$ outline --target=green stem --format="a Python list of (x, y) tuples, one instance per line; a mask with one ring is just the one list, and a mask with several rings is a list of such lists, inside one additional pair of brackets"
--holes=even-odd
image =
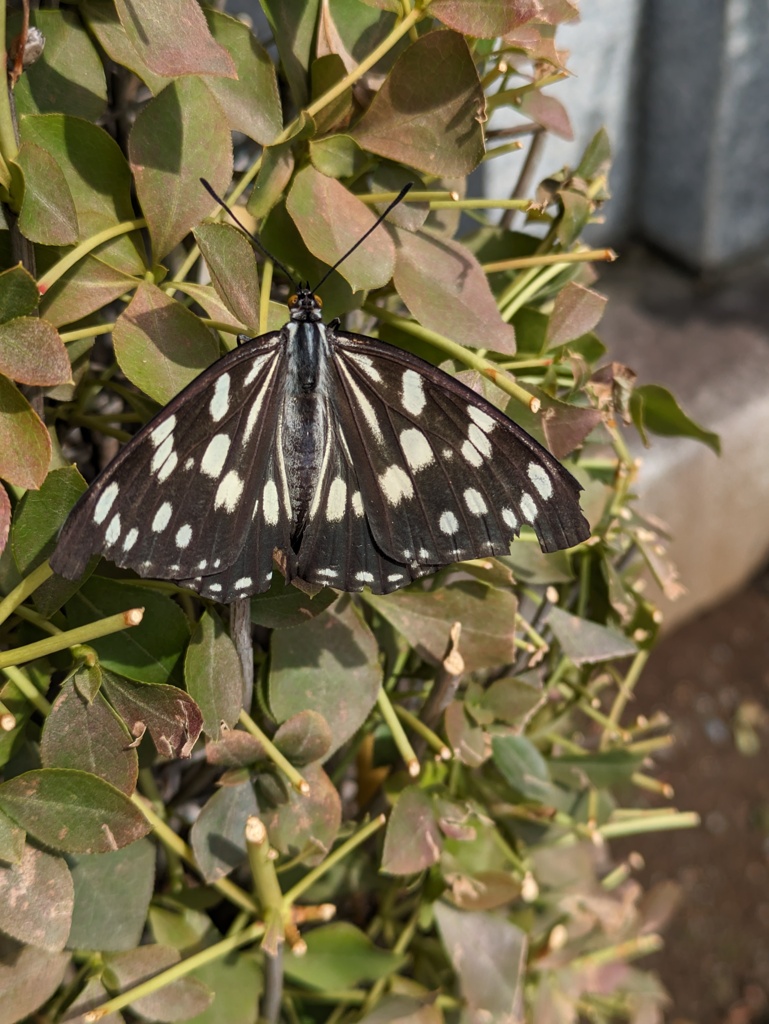
[(30, 679), (19, 669), (13, 666), (9, 666), (0, 670), (13, 684), (19, 691), (25, 700), (45, 717), (50, 713), (51, 705), (43, 695), (37, 689)]
[(0, 669), (18, 665), (68, 648), (76, 644), (86, 643), (94, 639), (138, 625), (142, 619), (144, 610), (140, 608), (133, 608), (43, 640), (0, 653)]
[(103, 324), (84, 328), (77, 330), (60, 333), (60, 338), (65, 344), (90, 337), (95, 337), (111, 333), (115, 327), (115, 322), (107, 324)]
[(291, 907), (296, 901), (302, 895), (358, 846), (364, 842), (380, 828), (385, 824), (385, 815), (379, 815), (333, 851), (322, 863), (312, 870), (283, 895), (283, 901), (284, 907)]
[(267, 756), (286, 776), (297, 791), (304, 796), (309, 795), (310, 791), (309, 785), (299, 772), (287, 759), (258, 726), (243, 708), (239, 717), (239, 722), (249, 733), (257, 739), (264, 749)]
[(503, 391), (522, 403), (535, 413), (539, 406), (538, 400), (499, 371), (498, 366), (446, 337), (371, 302), (365, 302), (362, 308), (380, 320), (438, 348), (454, 358), (480, 373)]
[(407, 767), (408, 773), (412, 778), (418, 776), (420, 769), (419, 761), (391, 702), (384, 688), (380, 688), (377, 699), (377, 705), (390, 731), (396, 746)]
[(38, 282), (38, 289), (41, 295), (48, 291), (67, 271), (97, 247), (109, 240), (147, 226), (145, 218), (134, 218), (136, 219), (121, 222), (99, 232), (77, 245), (43, 275)]
[(238, 934), (226, 938), (191, 956), (117, 996), (85, 1014), (83, 1019), (91, 1024), (112, 1013), (116, 1013), (143, 997), (158, 991), (198, 969), (216, 960), (222, 959), (233, 951), (246, 944), (262, 937), (265, 927), (261, 921), (246, 928)]
[(483, 269), (488, 273), (502, 271), (572, 263), (577, 262), (589, 262), (598, 261), (613, 262), (618, 256), (612, 249), (598, 249), (580, 250), (572, 252), (542, 254), (489, 262), (482, 264)]
[(260, 335), (266, 333), (268, 328), (269, 308), (269, 303), (272, 285), (274, 269), (274, 265), (272, 260), (268, 258), (264, 262), (262, 270), (262, 278), (260, 284), (259, 313), (259, 323), (258, 327)]
[(0, 45), (2, 45), (2, 78), (3, 84), (0, 93), (0, 155), (6, 165), (18, 157), (18, 149), (11, 111), (10, 86), (7, 74), (7, 52), (5, 47), (6, 35), (6, 5), (5, 0), (0, 0)]
[[(18, 584), (0, 603), (0, 625), (4, 622), (33, 592), (53, 574), (48, 562), (45, 561)], [(0, 0), (0, 6), (2, 6), (2, 0)]]
[(424, 739), (430, 748), (434, 750), (438, 757), (442, 760), (449, 761), (452, 756), (451, 751), (439, 736), (428, 727), (415, 715), (399, 704), (393, 705), (396, 714), (403, 723)]
[(544, 269), (534, 275), (529, 283), (504, 307), (500, 303), (500, 312), (502, 317), (506, 322), (510, 321), (517, 311), (536, 296), (548, 282), (557, 276), (569, 265), (561, 262)]
[(612, 839), (644, 833), (699, 827), (701, 823), (699, 815), (694, 812), (683, 812), (672, 814), (664, 814), (658, 812), (643, 818), (637, 818), (612, 822), (599, 826), (595, 832), (604, 839)]
[[(442, 190), (434, 191), (416, 191), (412, 190), (402, 197), (401, 202), (406, 203), (414, 203), (444, 201), (452, 205), (459, 201), (459, 194), (455, 192)], [(390, 203), (398, 197), (398, 192), (385, 191), (371, 193), (355, 194), (360, 201), (368, 205)]]

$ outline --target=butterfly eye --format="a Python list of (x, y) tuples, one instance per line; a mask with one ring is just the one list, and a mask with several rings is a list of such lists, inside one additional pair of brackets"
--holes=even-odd
[(322, 301), (320, 297), (316, 295), (312, 295), (314, 300), (317, 304), (319, 308), (323, 305)]
[(289, 297), (287, 304), (290, 309), (296, 306), (298, 302), (298, 297), (295, 293)]

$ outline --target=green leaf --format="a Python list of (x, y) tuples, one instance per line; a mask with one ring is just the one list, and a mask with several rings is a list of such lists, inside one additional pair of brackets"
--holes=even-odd
[(259, 320), (259, 283), (253, 250), (248, 240), (241, 231), (231, 225), (208, 221), (198, 226), (194, 233), (209, 270), (215, 290), (238, 321), (254, 334), (258, 334)]
[(0, 784), (0, 807), (32, 836), (52, 849), (74, 853), (103, 853), (123, 847), (150, 832), (150, 824), (124, 794), (106, 782), (86, 772), (67, 769), (37, 769), (26, 772)]
[(374, 982), (395, 972), (405, 963), (405, 957), (382, 949), (374, 945), (365, 934), (353, 925), (345, 922), (337, 922), (312, 929), (306, 933), (307, 951), (303, 957), (286, 957), (285, 970), (287, 977), (321, 991), (351, 988), (364, 982)]
[(190, 831), (190, 843), (194, 851), (197, 864), (206, 882), (214, 882), (224, 877), (244, 862), (247, 855), (245, 836), (246, 821), (249, 817), (261, 813), (250, 781), (236, 786), (225, 786), (216, 791), (203, 806)]
[(317, 711), (329, 722), (333, 722), (333, 740), (331, 752), (335, 751), (355, 733), (374, 706), (382, 679), (375, 640), (368, 627), (358, 616), (349, 597), (343, 597), (333, 607), (301, 626), (276, 631), (272, 639), (269, 696), (271, 708), (279, 723), (307, 708)]
[[(310, 251), (330, 267), (355, 245), (375, 223), (376, 215), (339, 182), (320, 173), (309, 165), (296, 175), (287, 199), (287, 209)], [(355, 291), (383, 287), (392, 277), (395, 259), (393, 241), (385, 230), (373, 232), (341, 265), (339, 271)]]
[(561, 646), (564, 654), (576, 664), (588, 664), (636, 655), (637, 651), (636, 645), (622, 634), (606, 626), (570, 614), (557, 607), (552, 607), (548, 616), (547, 622)]
[(264, 594), (253, 597), (251, 601), (251, 622), (272, 629), (282, 629), (301, 625), (326, 610), (337, 599), (338, 594), (330, 588), (325, 588), (312, 597), (292, 585), (287, 585), (284, 578), (277, 572), (273, 574), (270, 590)]
[(89, 30), (105, 52), (116, 64), (129, 69), (143, 81), (154, 96), (169, 84), (170, 78), (158, 75), (151, 71), (134, 47), (123, 26), (113, 5), (104, 3), (100, 0), (80, 0), (79, 11)]
[(281, 145), (266, 147), (263, 152), (261, 165), (250, 196), (247, 203), (247, 211), (258, 221), (262, 221), (284, 195), (294, 170), (295, 160), (291, 144), (287, 143)]
[(0, 372), (19, 383), (42, 386), (48, 386), (72, 381), (70, 362), (65, 347), (53, 325), (37, 317), (17, 317), (0, 325)]
[[(341, 824), (342, 808), (339, 793), (323, 769), (317, 763), (303, 767), (302, 774), (311, 789), (306, 797), (293, 789), (289, 790), (287, 800), (275, 807), (262, 806), (261, 817), (268, 831), (271, 845), (285, 855), (303, 855), (302, 862), (308, 865), (319, 864), (330, 851), (337, 836)], [(261, 803), (266, 805), (266, 800), (262, 799)]]
[(128, 148), (140, 205), (147, 221), (152, 242), (154, 259), (157, 263), (172, 250), (196, 224), (212, 212), (213, 201), (199, 181), (205, 177), (220, 195), (224, 194), (232, 175), (232, 138), (222, 108), (203, 82), (196, 77), (185, 77), (174, 81), (144, 107), (137, 117), (130, 136)]
[(316, 711), (304, 710), (286, 720), (278, 729), (272, 740), (278, 748), (293, 764), (303, 765), (322, 760), (327, 756), (332, 744), (333, 736), (330, 726), (326, 719)]
[[(165, 683), (182, 656), (189, 638), (188, 620), (177, 604), (168, 598), (149, 589), (102, 577), (91, 577), (66, 604), (66, 613), (71, 629), (135, 607), (144, 607), (145, 613), (142, 621), (138, 626), (91, 641), (90, 645), (96, 650), (104, 667), (136, 681), (150, 683)], [(187, 697), (182, 692), (180, 699)]]
[[(19, 504), (14, 519), (12, 537), (12, 547), (15, 561), (20, 573), (26, 575), (43, 562), (51, 553), (55, 546), (57, 535), (72, 507), (87, 487), (85, 480), (73, 465), (48, 473), (39, 490), (28, 492)], [(42, 584), (34, 593), (33, 600), (38, 611), (47, 616), (58, 610), (81, 586), (83, 580), (71, 581), (54, 575)], [(96, 564), (91, 563), (91, 571)]]
[(383, 872), (395, 875), (408, 875), (423, 871), (439, 860), (443, 842), (431, 801), (426, 792), (416, 785), (406, 787), (399, 795), (389, 818), (385, 835), (381, 866)]
[[(134, 1000), (128, 1007), (141, 1018), (162, 1024), (179, 1021), (186, 1021), (207, 1009), (211, 1004), (214, 995), (197, 978), (183, 977)], [(179, 962), (180, 956), (176, 950), (154, 944), (146, 944), (133, 949), (104, 956), (105, 979), (110, 987), (122, 991), (132, 989)]]
[(310, 157), (312, 164), (320, 173), (336, 179), (355, 177), (362, 171), (366, 163), (366, 156), (352, 137), (344, 134), (337, 134), (324, 138), (310, 141), (309, 148)]
[(138, 284), (137, 279), (111, 267), (92, 256), (87, 256), (68, 271), (48, 290), (41, 294), (41, 315), (58, 327), (78, 321), (101, 309), (113, 300), (133, 291)]
[(543, 690), (522, 679), (513, 677), (506, 677), (494, 681), (489, 687), (482, 691), (478, 704), (496, 720), (511, 725), (519, 724), (522, 718), (533, 710), (543, 698)]
[(528, 21), (542, 14), (542, 10), (537, 0), (516, 0), (512, 3), (508, 0), (433, 0), (429, 12), (451, 28), (465, 35), (481, 39), (494, 39), (499, 36), (505, 36)]
[(451, 627), (458, 621), (462, 623), (459, 647), (467, 672), (515, 661), (514, 631), (517, 602), (512, 592), (492, 589), (480, 583), (468, 581), (428, 592), (402, 590), (384, 598), (366, 594), (365, 599), (404, 636), (420, 655), (434, 664), (440, 664), (448, 651)]
[(488, 734), (473, 721), (467, 713), (465, 704), (461, 701), (451, 701), (445, 712), (444, 719), (447, 739), (456, 757), (463, 763), (472, 768), (478, 768), (490, 755), (490, 746)]
[(510, 786), (528, 799), (547, 804), (552, 802), (554, 788), (551, 782), (547, 764), (538, 749), (524, 736), (507, 735), (492, 737), (492, 755), (495, 764)]
[(18, 389), (5, 377), (0, 374), (0, 477), (15, 486), (27, 489), (38, 489), (45, 478), (51, 458), (51, 438), (45, 426)]
[(194, 628), (185, 659), (185, 679), (188, 692), (200, 709), (203, 717), (203, 728), (207, 735), (215, 739), (220, 739), (220, 728), (222, 723), (231, 730), (238, 720), (243, 700), (243, 681), (241, 663), (234, 644), (216, 613), (207, 610)]
[(312, 54), (320, 0), (261, 0), (261, 6), (268, 19), (278, 51), (281, 67), (287, 79), (295, 107), (300, 110), (306, 106), (309, 98), (308, 85), (308, 71)]
[[(39, 28), (45, 38), (45, 46), (41, 58), (26, 68), (13, 91), (19, 120), (31, 114), (56, 112), (73, 115), (95, 122), (104, 112), (107, 100), (107, 88), (102, 61), (75, 11), (61, 9), (48, 11), (34, 10), (30, 12), (30, 25)], [(9, 20), (9, 37), (15, 36), (21, 30), (21, 17), (17, 15)]]
[(33, 946), (25, 946), (0, 933), (0, 991), (3, 995), (2, 1008), (4, 1024), (13, 1024), (27, 1019), (49, 999), (57, 990), (71, 961), (71, 955), (61, 952), (49, 952)]
[(632, 774), (639, 770), (643, 761), (642, 757), (624, 749), (617, 749), (598, 752), (587, 752), (583, 755), (565, 754), (549, 758), (550, 768), (556, 778), (566, 780), (584, 775), (591, 784), (599, 788), (609, 788), (629, 783)]
[(5, 549), (10, 529), (12, 512), (8, 494), (2, 484), (0, 484), (0, 556)]
[(515, 353), (515, 333), (513, 327), (503, 321), (489, 286), (486, 276), (476, 258), (463, 246), (448, 239), (442, 239), (395, 229), (397, 241), (394, 281), (397, 291), (417, 320), (424, 326), (469, 347), (482, 347), (510, 355)]
[(242, 952), (238, 956), (217, 959), (191, 972), (191, 976), (206, 985), (214, 994), (214, 1000), (209, 1008), (193, 1018), (188, 1024), (255, 1024), (257, 1011), (263, 987), (262, 974), (256, 953)]
[(126, 376), (143, 391), (161, 404), (165, 404), (194, 379), (218, 357), (219, 351), (216, 339), (194, 314), (153, 284), (144, 281), (139, 287), (130, 303), (117, 320), (113, 335), (116, 358)]
[(219, 102), (227, 118), (231, 130), (241, 132), (263, 146), (269, 145), (282, 130), (282, 112), (275, 69), (267, 53), (248, 26), (238, 19), (208, 8), (204, 12), (212, 35), (227, 51), (237, 71), (237, 78), (208, 77), (202, 80)]
[(24, 180), (24, 196), (19, 218), (19, 229), (30, 240), (38, 243), (59, 246), (73, 245), (77, 242), (79, 231), (76, 207), (64, 171), (50, 154), (43, 147), (31, 142), (23, 142), (16, 159)]
[(141, 839), (119, 850), (96, 854), (69, 855), (67, 859), (74, 883), (74, 907), (68, 944), (71, 948), (97, 950), (108, 952), (132, 949), (140, 943), (144, 929), (155, 880), (156, 856), (155, 846), (147, 839)]
[[(131, 175), (124, 156), (117, 144), (104, 129), (78, 117), (53, 113), (25, 117), (20, 124), (21, 141), (32, 143), (46, 150), (56, 163), (66, 180), (77, 213), (78, 241), (85, 241), (100, 231), (114, 227), (116, 223), (133, 219), (135, 215), (131, 199)], [(145, 268), (143, 245), (137, 231), (103, 244), (98, 251), (98, 259), (120, 272), (142, 274)]]
[(647, 441), (645, 434), (646, 430), (661, 436), (678, 436), (691, 438), (702, 442), (712, 449), (717, 455), (721, 454), (720, 438), (717, 434), (706, 430), (691, 419), (682, 411), (675, 398), (666, 388), (653, 384), (635, 387), (630, 402), (630, 408), (633, 421), (646, 445)]
[(37, 307), (39, 299), (36, 281), (22, 265), (22, 263), (0, 272), (0, 325), (16, 317), (21, 317), (33, 313)]
[(2, 928), (5, 933), (22, 942), (54, 952), (62, 950), (67, 942), (73, 910), (74, 895), (72, 879), (65, 860), (25, 844), (21, 862), (11, 866), (0, 865), (0, 905), (13, 911), (2, 916)]
[(75, 769), (98, 776), (129, 796), (134, 792), (138, 776), (138, 755), (132, 744), (133, 738), (127, 728), (100, 693), (95, 694), (90, 702), (81, 695), (74, 679), (65, 682), (46, 720), (41, 741), (41, 759), (44, 767)]
[(173, 685), (152, 683), (135, 683), (109, 672), (104, 672), (103, 687), (112, 705), (128, 727), (132, 735), (138, 738), (143, 736), (145, 729), (149, 732), (158, 753), (164, 757), (189, 757), (202, 729), (202, 717), (197, 706), (189, 695)]
[(465, 38), (451, 31), (436, 31), (420, 37), (401, 54), (361, 119), (350, 134), (365, 149), (389, 160), (408, 165), (430, 174), (453, 176), (466, 175), (478, 165), (484, 154), (483, 131), (481, 125), (485, 109), (485, 100), (476, 69)]
[(611, 149), (608, 134), (603, 126), (596, 133), (588, 144), (578, 166), (574, 172), (575, 176), (591, 182), (598, 174), (607, 170), (611, 161)]
[(195, 0), (115, 0), (115, 5), (120, 21), (131, 44), (143, 63), (156, 75), (174, 78), (178, 76), (209, 75), (235, 78), (237, 74), (234, 62), (226, 50), (213, 39), (202, 11)]
[(479, 1021), (520, 1021), (524, 1020), (523, 989), (526, 974), (527, 937), (525, 932), (502, 915), (479, 911), (459, 911), (442, 902), (436, 902), (434, 906), (435, 918), (444, 947), (457, 974), (468, 1020)]
[(0, 810), (0, 861), (4, 861), (9, 864), (20, 864), (25, 848), (25, 832)]

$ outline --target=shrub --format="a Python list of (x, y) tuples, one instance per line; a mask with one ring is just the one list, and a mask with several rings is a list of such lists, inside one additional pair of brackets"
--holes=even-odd
[[(653, 977), (629, 965), (659, 945), (658, 920), (625, 863), (612, 865), (607, 842), (614, 837), (693, 824), (689, 814), (633, 809), (633, 788), (666, 790), (649, 772), (649, 755), (668, 743), (664, 721), (635, 720), (626, 710), (657, 631), (659, 617), (640, 586), (642, 568), (673, 589), (656, 530), (632, 509), (634, 468), (620, 423), (712, 441), (658, 387), (635, 388), (625, 368), (601, 364), (606, 351), (594, 332), (605, 302), (592, 288), (592, 262), (610, 257), (579, 240), (607, 196), (608, 144), (599, 131), (576, 168), (550, 175), (533, 198), (479, 200), (465, 195), (470, 171), (548, 129), (569, 131), (564, 108), (540, 90), (566, 74), (554, 28), (575, 13), (571, 0), (263, 2), (274, 44), (269, 54), (244, 23), (188, 0), (76, 4), (32, 14), (46, 49), (0, 100), (0, 190), (6, 218), (0, 298), (0, 617), (0, 767), (0, 1021), (79, 1019), (95, 1007), (157, 1021), (256, 1021), (260, 1002), (266, 1020), (372, 1020), (657, 1020), (665, 995)], [(201, 176), (237, 206), (272, 254), (302, 279), (316, 282), (408, 180), (415, 192), (372, 237), (363, 259), (349, 258), (322, 287), (326, 311), (350, 325), (443, 364), (546, 442), (580, 479), (593, 538), (570, 551), (543, 556), (532, 535), (521, 537), (507, 556), (462, 563), (388, 597), (297, 589), (276, 578), (270, 592), (233, 605), (229, 633), (220, 607), (170, 583), (142, 580), (103, 561), (76, 583), (53, 576), (47, 562), (68, 509), (134, 428), (236, 342), (286, 322), (283, 273), (215, 213)], [(487, 114), (509, 107), (520, 126), (489, 129)], [(9, 19), (8, 39), (24, 34), (17, 15)], [(509, 211), (497, 226), (488, 208)]]

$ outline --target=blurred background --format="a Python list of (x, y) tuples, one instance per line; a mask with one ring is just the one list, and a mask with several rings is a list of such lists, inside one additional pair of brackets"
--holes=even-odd
[(540, 179), (564, 165), (573, 166), (596, 129), (606, 126), (614, 157), (604, 223), (592, 227), (592, 243), (614, 247), (620, 259), (600, 269), (596, 288), (611, 300), (598, 331), (612, 358), (635, 369), (640, 382), (668, 385), (690, 417), (721, 437), (722, 457), (691, 440), (656, 438), (648, 452), (632, 439), (642, 463), (637, 488), (642, 509), (666, 522), (672, 534), (671, 552), (687, 591), (674, 603), (664, 602), (666, 632), (638, 687), (637, 712), (665, 711), (673, 720), (677, 745), (658, 763), (680, 809), (699, 811), (703, 827), (617, 846), (617, 855), (639, 852), (645, 860), (644, 882), (672, 879), (680, 886), (681, 905), (654, 964), (673, 999), (667, 1018), (677, 1024), (769, 1022), (769, 442), (769, 4), (764, 0), (581, 0), (581, 17), (558, 32), (557, 47), (569, 49), (572, 78), (547, 89), (568, 111), (574, 138), (543, 135), (540, 146), (482, 166), (484, 195), (509, 196), (525, 168), (529, 196)]

